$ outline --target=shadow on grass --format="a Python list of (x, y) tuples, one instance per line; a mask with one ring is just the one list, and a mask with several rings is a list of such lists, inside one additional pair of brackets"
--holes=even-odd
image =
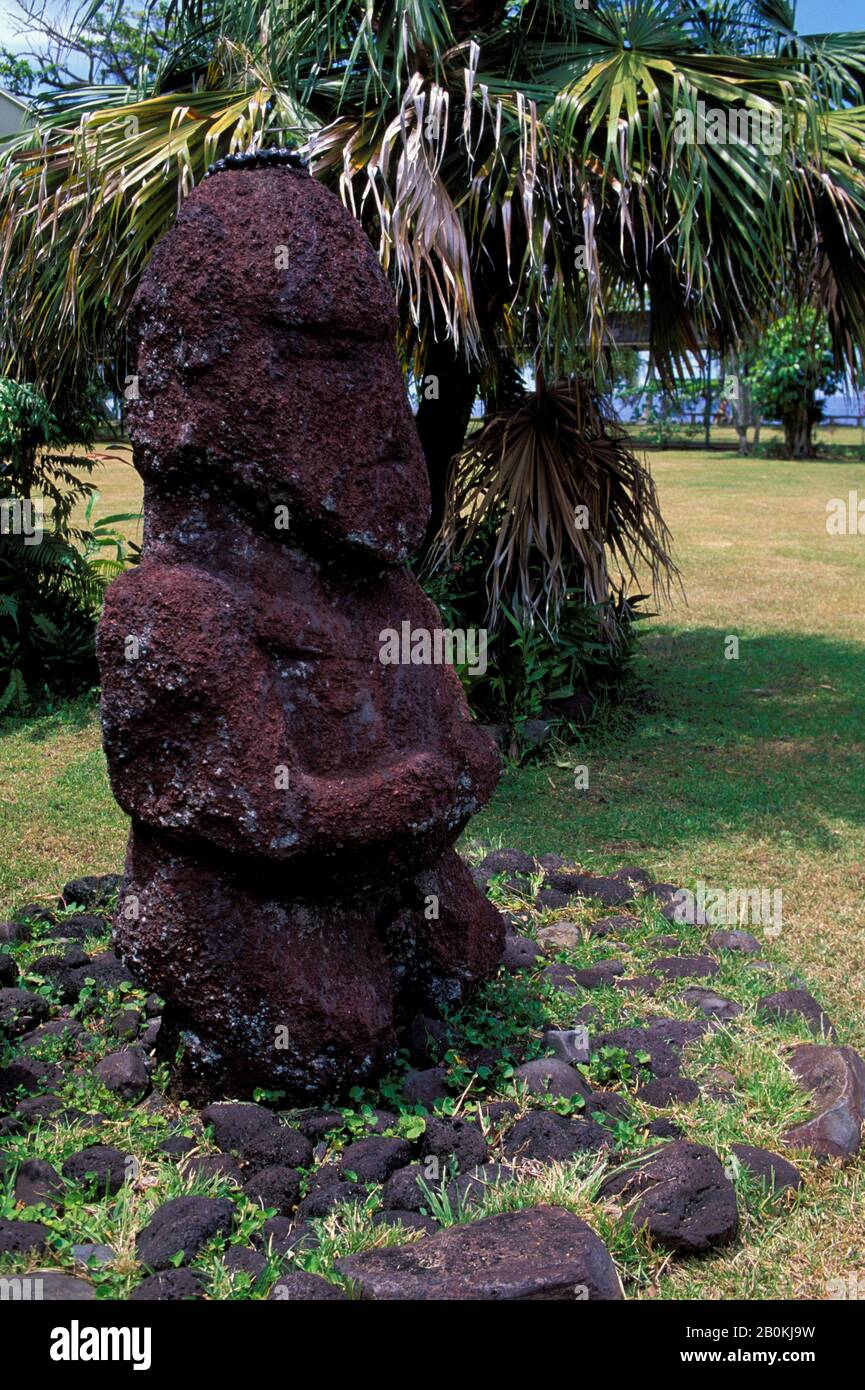
[(678, 721), (685, 720), (693, 733), (722, 731), (724, 737), (734, 742), (755, 738), (809, 739), (838, 735), (860, 742), (865, 738), (865, 645), (823, 637), (788, 633), (738, 637), (738, 648), (731, 647), (730, 638), (738, 635), (718, 629), (695, 629), (680, 633), (668, 628), (656, 628), (645, 637), (643, 647), (646, 675), (660, 707)]
[[(722, 629), (704, 628), (679, 632), (657, 627), (645, 639), (638, 671), (650, 694), (650, 710), (618, 736), (565, 749), (558, 760), (507, 772), (491, 807), (471, 823), (472, 835), (515, 843), (536, 853), (600, 854), (612, 863), (622, 860), (609, 846), (679, 849), (731, 835), (788, 841), (791, 855), (804, 849), (832, 851), (865, 822), (865, 646), (822, 637), (787, 633), (739, 638), (738, 658)], [(572, 767), (583, 763), (589, 770), (589, 789), (576, 790)]]
[(89, 727), (99, 708), (98, 693), (92, 692), (63, 704), (50, 711), (43, 710), (23, 715), (10, 715), (0, 720), (0, 738), (14, 734), (22, 734), (32, 743), (46, 742), (60, 730), (81, 730)]

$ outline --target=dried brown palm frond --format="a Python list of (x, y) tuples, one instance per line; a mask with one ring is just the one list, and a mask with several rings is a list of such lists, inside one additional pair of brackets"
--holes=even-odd
[(504, 605), (553, 621), (566, 590), (581, 576), (588, 602), (598, 605), (604, 624), (613, 624), (612, 604), (616, 591), (637, 580), (640, 566), (646, 567), (655, 599), (668, 598), (680, 574), (670, 554), (671, 536), (661, 515), (655, 485), (647, 466), (633, 453), (625, 433), (589, 382), (578, 377), (547, 384), (540, 377), (536, 387), (511, 409), (489, 418), (454, 462), (438, 562), (455, 562), (483, 524), (492, 520), (499, 529), (487, 580), (491, 625)]
[[(374, 202), (379, 231), (379, 254), (385, 270), (394, 269), (398, 292), (406, 300), (413, 324), (420, 324), (425, 300), (441, 311), (448, 331), (457, 344), (465, 336), (471, 346), (477, 340), (478, 330), (473, 299), (471, 252), (462, 215), (458, 213), (441, 168), (448, 142), (450, 102), (448, 91), (434, 83), (428, 86), (420, 74), (414, 73), (406, 86), (397, 112), (383, 130), (376, 120), (373, 146), (368, 145), (373, 123), (359, 119), (350, 127), (340, 119), (314, 139), (314, 170), (320, 176), (341, 159), (340, 194), (356, 216), (368, 198)], [(358, 201), (355, 188), (357, 170), (364, 170), (365, 186)]]

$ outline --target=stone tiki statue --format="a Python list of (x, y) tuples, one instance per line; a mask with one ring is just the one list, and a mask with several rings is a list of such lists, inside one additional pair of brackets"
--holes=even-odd
[(451, 847), (467, 820), (490, 797), (498, 775), (498, 755), (470, 718), (456, 673), (447, 665), (387, 665), (380, 660), (383, 629), (440, 629), (443, 620), (405, 567), (429, 515), (426, 472), (394, 350), (396, 320), (391, 293), (365, 236), (332, 193), (298, 169), (285, 167), (223, 172), (195, 189), (153, 257), (134, 302), (138, 395), (129, 412), (136, 467), (145, 480), (145, 541), (142, 562), (111, 585), (99, 633), (104, 741), (114, 793), (133, 821), (116, 927), (118, 951), (141, 979), (166, 999), (161, 1054), (177, 1061), (176, 1086), (195, 1099), (272, 1087), (294, 1104), (335, 1096), (381, 1072), (394, 1053), (399, 1027), (414, 1015), (457, 1004), (496, 967), (502, 947), (502, 922)]

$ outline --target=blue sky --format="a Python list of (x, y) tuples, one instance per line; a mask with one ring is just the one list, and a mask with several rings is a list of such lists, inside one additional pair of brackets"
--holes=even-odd
[(865, 0), (800, 0), (796, 7), (797, 21), (797, 28), (800, 33), (820, 33), (865, 30)]

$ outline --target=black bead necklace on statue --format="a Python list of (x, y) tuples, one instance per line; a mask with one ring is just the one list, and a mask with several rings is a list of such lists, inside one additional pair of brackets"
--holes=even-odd
[(308, 171), (308, 162), (297, 151), (275, 147), (230, 154), (219, 159), (209, 166), (204, 178), (229, 170), (250, 170), (259, 168), (288, 167)]

